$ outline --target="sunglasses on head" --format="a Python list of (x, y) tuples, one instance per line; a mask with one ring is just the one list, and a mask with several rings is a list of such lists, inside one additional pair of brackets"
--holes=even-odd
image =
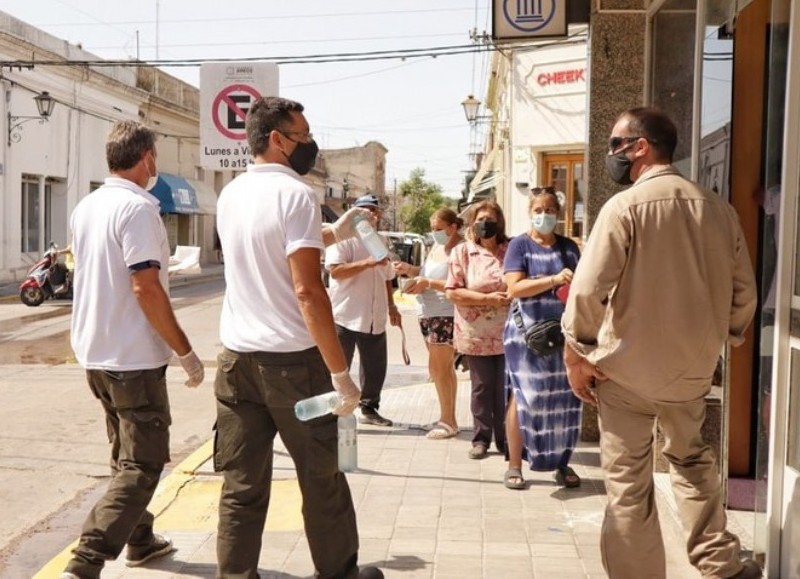
[(548, 194), (555, 195), (555, 188), (551, 186), (545, 187), (535, 187), (531, 189), (531, 196), (537, 196), (543, 194)]

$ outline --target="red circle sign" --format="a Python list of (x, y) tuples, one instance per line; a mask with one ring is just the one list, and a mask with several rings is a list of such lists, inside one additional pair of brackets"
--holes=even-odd
[(245, 93), (251, 97), (251, 101), (261, 97), (260, 93), (254, 88), (248, 85), (240, 84), (234, 84), (223, 89), (215, 98), (212, 105), (211, 115), (215, 126), (221, 134), (231, 139), (242, 140), (246, 139), (246, 132), (242, 129), (232, 129), (222, 120), (221, 116), (226, 116), (229, 118), (239, 118), (243, 124), (246, 116), (246, 113), (235, 100), (230, 97), (234, 93)]

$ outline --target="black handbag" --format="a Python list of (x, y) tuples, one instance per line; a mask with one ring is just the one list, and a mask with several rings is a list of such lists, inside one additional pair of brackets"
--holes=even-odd
[(564, 338), (561, 328), (561, 324), (559, 320), (553, 319), (544, 320), (526, 328), (518, 304), (516, 300), (512, 306), (512, 314), (515, 324), (523, 333), (528, 349), (539, 356), (545, 356), (557, 353), (562, 350), (564, 343)]

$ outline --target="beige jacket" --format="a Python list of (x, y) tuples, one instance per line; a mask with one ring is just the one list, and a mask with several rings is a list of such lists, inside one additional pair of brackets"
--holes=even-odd
[(562, 323), (567, 342), (618, 384), (650, 400), (674, 402), (697, 399), (709, 391), (714, 368), (726, 340), (735, 346), (745, 341), (743, 335), (754, 314), (757, 299), (755, 279), (739, 220), (733, 208), (717, 195), (683, 178), (673, 166), (662, 166), (649, 169), (630, 188), (614, 196), (601, 209), (573, 279)]

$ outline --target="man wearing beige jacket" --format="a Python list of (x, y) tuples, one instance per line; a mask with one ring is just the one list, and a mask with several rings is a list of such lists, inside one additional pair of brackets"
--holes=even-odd
[(739, 221), (733, 208), (717, 195), (684, 178), (671, 163), (677, 140), (676, 126), (660, 110), (639, 107), (622, 113), (612, 130), (606, 162), (609, 175), (616, 183), (633, 186), (610, 199), (600, 211), (575, 274), (562, 323), (566, 340), (565, 355), (569, 380), (576, 397), (599, 407), (601, 460), (605, 475), (608, 500), (601, 538), (604, 568), (612, 579), (666, 578), (665, 554), (654, 500), (652, 431), (657, 419), (665, 439), (664, 456), (669, 460), (674, 492), (686, 534), (689, 559), (704, 577), (748, 579), (762, 576), (756, 562), (740, 560), (740, 541), (728, 532), (715, 459), (700, 433), (705, 414), (705, 397), (709, 391), (717, 359), (725, 343), (741, 345), (757, 304), (755, 279)]

